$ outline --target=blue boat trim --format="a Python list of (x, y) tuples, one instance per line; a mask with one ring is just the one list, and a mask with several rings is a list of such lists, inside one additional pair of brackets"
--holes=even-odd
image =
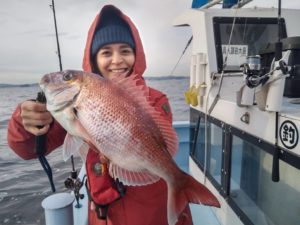
[(191, 7), (194, 8), (199, 8), (208, 3), (208, 0), (193, 0), (192, 5)]

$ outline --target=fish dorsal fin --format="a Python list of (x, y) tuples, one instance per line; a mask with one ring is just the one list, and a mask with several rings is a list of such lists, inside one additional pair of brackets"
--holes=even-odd
[(63, 148), (63, 157), (64, 161), (66, 161), (73, 155), (75, 156), (80, 155), (83, 161), (85, 162), (87, 153), (89, 148), (89, 145), (85, 142), (84, 142), (82, 138), (74, 136), (68, 133), (67, 134), (64, 141)]
[(173, 156), (176, 154), (178, 146), (178, 138), (176, 132), (170, 124), (170, 122), (166, 120), (162, 114), (153, 107), (154, 103), (149, 96), (149, 89), (146, 85), (138, 84), (141, 77), (137, 74), (133, 74), (127, 77), (125, 75), (121, 75), (117, 77), (112, 77), (111, 81), (119, 86), (128, 93), (131, 98), (136, 100), (143, 109), (148, 112), (159, 128), (165, 141), (167, 148), (168, 152)]
[(122, 168), (115, 164), (111, 163), (110, 162), (109, 171), (110, 175), (114, 178), (116, 179), (117, 177), (124, 185), (137, 186), (146, 185), (151, 184), (156, 182), (160, 179), (158, 176), (154, 175), (151, 174), (147, 171), (136, 172), (127, 170)]

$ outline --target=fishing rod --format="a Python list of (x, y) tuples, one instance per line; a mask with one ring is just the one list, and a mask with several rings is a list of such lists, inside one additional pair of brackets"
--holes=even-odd
[(55, 9), (54, 0), (52, 0), (52, 4), (50, 6), (51, 10), (52, 8), (54, 21), (55, 29), (56, 39), (57, 47), (57, 51), (59, 62), (59, 67), (61, 72), (62, 70), (62, 61), (61, 59), (60, 48), (58, 34), (57, 27), (56, 18)]
[[(43, 168), (48, 177), (51, 186), (52, 192), (56, 192), (56, 191), (53, 179), (51, 166), (45, 156), (46, 150), (47, 134), (42, 134), (44, 135), (40, 135), (36, 136), (35, 141), (35, 150), (41, 165)], [(53, 12), (54, 21), (56, 38), (57, 46), (57, 52), (59, 60), (59, 67), (61, 72), (62, 70), (62, 64), (60, 50), (58, 35), (56, 19), (55, 10), (54, 0), (52, 0), (52, 4), (50, 5), (49, 5)], [(46, 104), (46, 98), (43, 92), (38, 92), (37, 96), (36, 101), (40, 103)], [(41, 129), (44, 126), (39, 126), (37, 127)]]
[[(56, 39), (57, 47), (57, 51), (59, 62), (59, 66), (61, 72), (63, 70), (62, 66), (62, 62), (61, 57), (59, 41), (57, 25), (56, 19), (55, 8), (54, 0), (52, 0), (52, 4), (50, 6), (51, 10), (52, 8), (54, 21), (55, 29)], [(71, 156), (72, 172), (75, 171), (74, 160), (73, 155)]]
[[(81, 199), (85, 196), (84, 195), (79, 193), (80, 189), (83, 185), (85, 177), (86, 176), (84, 176), (81, 181), (80, 179), (76, 170), (75, 171), (75, 167), (74, 158), (72, 154), (71, 157), (71, 164), (72, 168), (71, 172), (71, 176), (66, 179), (64, 183), (66, 188), (67, 188), (73, 191), (74, 193), (77, 204), (76, 205), (77, 208), (79, 208), (82, 206), (79, 203), (79, 199)], [(50, 6), (53, 12), (54, 23), (55, 27), (55, 31), (57, 47), (57, 53), (59, 61), (59, 66), (61, 72), (63, 70), (61, 56), (60, 49), (58, 32), (56, 18), (55, 7), (54, 0), (52, 0), (52, 4)]]
[[(246, 76), (245, 80), (246, 84), (249, 88), (255, 88), (261, 85), (271, 84), (271, 83), (289, 76), (289, 70), (286, 62), (288, 59), (290, 53), (288, 50), (283, 57), (282, 50), (283, 52), (282, 33), (282, 29), (283, 27), (281, 15), (281, 0), (278, 0), (278, 8), (277, 25), (278, 29), (277, 40), (275, 43), (275, 56), (273, 61), (269, 72), (265, 74), (263, 70), (262, 72), (258, 66), (260, 66), (260, 56), (254, 56), (248, 57), (249, 61), (247, 63), (243, 64), (244, 68), (244, 72), (243, 72)], [(280, 170), (279, 163), (281, 151), (278, 145), (279, 121), (279, 113), (280, 109), (273, 106), (272, 110), (275, 114), (275, 139), (273, 155), (272, 163), (272, 167), (271, 178), (273, 182), (278, 182), (280, 179)], [(250, 66), (251, 62), (254, 65)]]
[[(48, 177), (51, 186), (52, 192), (56, 192), (55, 186), (53, 181), (52, 170), (45, 156), (46, 150), (47, 135), (43, 133), (43, 135), (36, 136), (35, 143), (36, 143), (36, 147), (35, 149), (38, 156), (38, 158), (44, 170)], [(57, 24), (56, 20), (55, 7), (54, 0), (52, 0), (52, 4), (49, 5), (52, 10), (53, 14), (55, 29), (56, 40), (57, 46), (57, 51), (59, 62), (59, 68), (61, 72), (63, 70), (60, 49), (58, 34)], [(46, 103), (46, 99), (44, 93), (39, 91), (37, 96), (36, 101), (44, 104)], [(72, 167), (71, 178), (75, 180), (77, 179), (77, 172), (75, 169), (73, 156), (71, 156), (71, 161)], [(38, 128), (42, 128), (40, 125)], [(69, 186), (71, 186), (69, 180)], [(65, 186), (67, 186), (66, 183), (65, 181)]]
[[(275, 128), (275, 146), (273, 155), (272, 166), (272, 176), (271, 174), (272, 180), (273, 182), (277, 182), (280, 180), (279, 163), (280, 153), (280, 149), (278, 145), (278, 134), (279, 116), (279, 112), (276, 112), (275, 117), (276, 115)], [(282, 44), (281, 40), (282, 36), (281, 29), (282, 25), (281, 27), (281, 0), (278, 0), (278, 40), (275, 44), (275, 61), (279, 61), (282, 57)]]

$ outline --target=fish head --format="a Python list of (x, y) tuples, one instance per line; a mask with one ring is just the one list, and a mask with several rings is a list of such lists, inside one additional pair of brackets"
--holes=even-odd
[(56, 72), (47, 74), (43, 76), (40, 82), (40, 86), (45, 94), (47, 101), (47, 109), (51, 112), (56, 111), (60, 111), (74, 102), (79, 94), (83, 83), (84, 77), (84, 72), (80, 71), (70, 70), (66, 70), (64, 71)]
[[(66, 139), (64, 145), (64, 152), (68, 152), (63, 155), (71, 155), (83, 146), (81, 139), (88, 143), (91, 143), (89, 136), (85, 130), (82, 126), (80, 121), (78, 118), (78, 113), (77, 109), (78, 105), (78, 100), (85, 87), (89, 88), (89, 84), (93, 83), (98, 76), (98, 80), (99, 79), (98, 75), (85, 72), (81, 71), (71, 70), (67, 70), (63, 71), (57, 72), (47, 74), (43, 76), (39, 84), (42, 90), (45, 94), (47, 105), (47, 109), (52, 115), (59, 124), (67, 131), (69, 135)], [(63, 157), (66, 159), (67, 157)]]

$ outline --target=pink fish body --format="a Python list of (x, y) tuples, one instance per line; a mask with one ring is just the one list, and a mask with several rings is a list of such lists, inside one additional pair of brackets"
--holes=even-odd
[(81, 151), (86, 148), (84, 142), (95, 147), (110, 160), (110, 174), (127, 185), (144, 185), (156, 182), (161, 178), (168, 184), (168, 221), (169, 225), (175, 224), (180, 214), (189, 202), (220, 207), (218, 200), (208, 189), (189, 175), (180, 170), (172, 158), (178, 147), (178, 141), (176, 133), (172, 127), (151, 105), (147, 97), (147, 89), (137, 85), (135, 75), (109, 80), (104, 79), (97, 75), (80, 71), (64, 71), (45, 75), (42, 79), (40, 84), (47, 98), (47, 107), (54, 117), (68, 132), (64, 146), (66, 152), (75, 149)]

